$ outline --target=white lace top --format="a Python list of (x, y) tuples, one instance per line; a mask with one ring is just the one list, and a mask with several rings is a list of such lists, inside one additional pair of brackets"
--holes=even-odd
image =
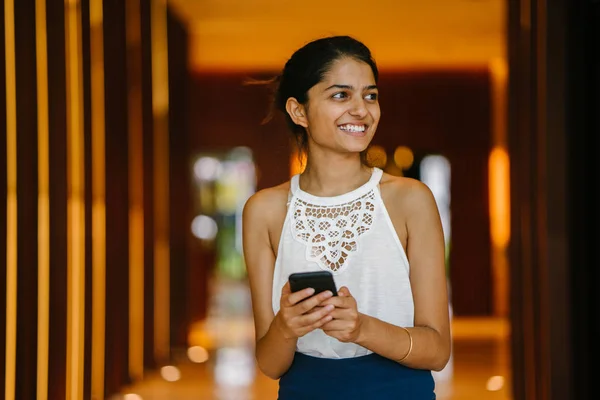
[[(357, 302), (358, 311), (398, 326), (411, 327), (414, 323), (414, 306), (409, 276), (409, 263), (381, 197), (378, 186), (383, 172), (375, 167), (370, 180), (362, 186), (351, 192), (333, 197), (318, 197), (299, 189), (299, 175), (292, 177), (288, 210), (282, 232), (274, 271), (272, 305), (275, 313), (279, 312), (281, 290), (291, 273), (311, 271), (322, 269), (333, 273), (337, 288), (347, 286)], [(318, 329), (298, 339), (297, 351), (316, 357), (335, 358), (347, 358), (371, 354), (369, 350), (353, 343), (342, 343)]]

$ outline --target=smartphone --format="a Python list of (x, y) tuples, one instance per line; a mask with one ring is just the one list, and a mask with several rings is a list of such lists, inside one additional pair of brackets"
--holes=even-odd
[(327, 271), (316, 271), (312, 272), (292, 273), (289, 277), (289, 281), (292, 293), (308, 288), (313, 288), (315, 291), (314, 295), (329, 290), (335, 296), (338, 294), (332, 273)]

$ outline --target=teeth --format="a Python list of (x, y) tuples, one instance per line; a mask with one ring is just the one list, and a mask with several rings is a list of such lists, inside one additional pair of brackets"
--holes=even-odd
[(366, 127), (363, 125), (359, 125), (361, 126), (348, 124), (347, 125), (343, 125), (339, 127), (341, 129), (345, 131), (356, 132), (364, 132)]

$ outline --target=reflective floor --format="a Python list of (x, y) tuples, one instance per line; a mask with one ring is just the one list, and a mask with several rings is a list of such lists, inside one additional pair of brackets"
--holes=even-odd
[[(256, 367), (253, 356), (253, 328), (249, 305), (249, 295), (245, 286), (238, 284), (215, 284), (210, 317), (203, 323), (196, 324), (190, 333), (191, 348), (173, 352), (174, 365), (164, 367), (160, 370), (147, 373), (144, 380), (133, 385), (111, 399), (142, 400), (188, 399), (225, 400), (276, 399), (278, 383), (264, 376)], [(508, 338), (509, 328), (507, 322), (499, 319), (481, 318), (454, 318), (452, 326), (453, 336), (453, 355), (448, 365), (443, 371), (434, 374), (436, 382), (436, 392), (438, 400), (511, 400), (509, 347)]]

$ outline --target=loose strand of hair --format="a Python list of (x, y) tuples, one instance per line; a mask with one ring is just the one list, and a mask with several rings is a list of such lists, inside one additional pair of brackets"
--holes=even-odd
[(277, 75), (273, 77), (268, 79), (264, 79), (248, 78), (244, 80), (242, 84), (245, 86), (261, 86), (269, 88), (269, 106), (267, 114), (261, 121), (261, 125), (265, 125), (271, 121), (274, 117), (276, 110), (276, 95), (279, 85), (281, 81), (282, 75)]

